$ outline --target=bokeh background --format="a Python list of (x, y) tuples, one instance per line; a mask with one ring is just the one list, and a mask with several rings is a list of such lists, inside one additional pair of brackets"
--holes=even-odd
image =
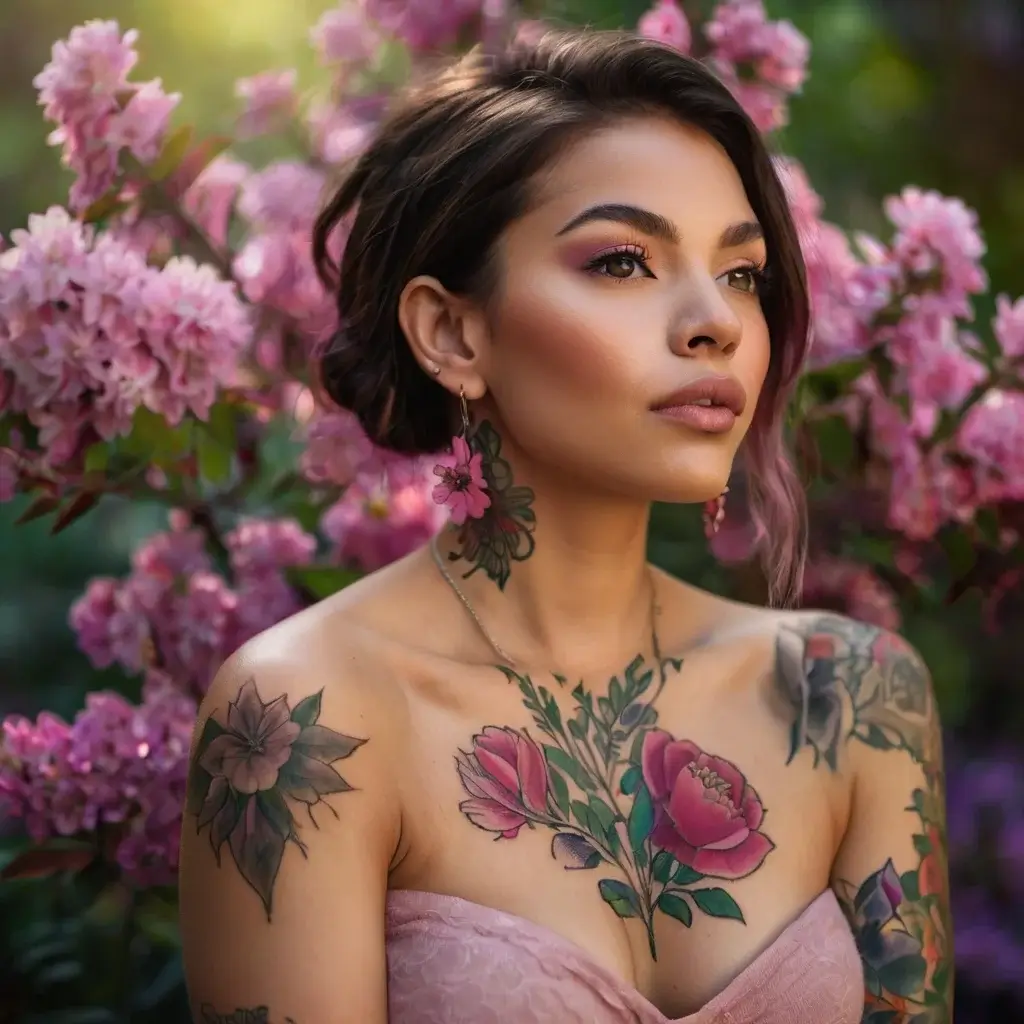
[[(841, 225), (883, 233), (881, 199), (911, 183), (959, 196), (978, 211), (988, 247), (992, 292), (1024, 293), (1024, 4), (1021, 0), (768, 0), (771, 17), (791, 19), (812, 41), (810, 78), (780, 139), (781, 148), (801, 160), (826, 203), (825, 217)], [(966, 595), (958, 609), (912, 608), (905, 628), (933, 667), (949, 736), (951, 841), (959, 850), (954, 878), (959, 967), (958, 1020), (1024, 1021), (1024, 912), (994, 922), (982, 907), (994, 898), (1024, 908), (1024, 776), (1019, 758), (1024, 738), (1024, 698), (1019, 627), (986, 633), (981, 624), (982, 595)], [(48, 59), (51, 43), (88, 18), (112, 18), (141, 30), (142, 78), (157, 76), (185, 97), (175, 120), (194, 122), (202, 132), (230, 129), (235, 116), (234, 80), (267, 68), (297, 67), (309, 82), (318, 74), (308, 42), (308, 29), (333, 2), (326, 0), (5, 0), (0, 5), (0, 234), (23, 225), (29, 213), (63, 201), (68, 188), (38, 109), (31, 79)], [(43, 1024), (185, 1019), (172, 903), (147, 902), (144, 921), (122, 904), (88, 908), (74, 884), (0, 883), (0, 1022)], [(77, 649), (67, 622), (68, 608), (91, 576), (125, 574), (131, 550), (141, 538), (166, 524), (162, 509), (111, 501), (54, 539), (42, 523), (14, 526), (21, 504), (0, 505), (0, 714), (50, 709), (70, 717), (81, 707), (86, 691), (104, 685), (135, 696), (119, 672), (97, 673)], [(649, 5), (643, 0), (554, 0), (542, 7), (553, 19), (611, 27), (634, 23)], [(705, 551), (694, 551), (692, 530), (676, 540), (671, 528), (663, 528), (653, 556), (677, 572), (716, 582)], [(979, 316), (992, 313), (983, 296)], [(1012, 613), (1024, 625), (1024, 607)]]

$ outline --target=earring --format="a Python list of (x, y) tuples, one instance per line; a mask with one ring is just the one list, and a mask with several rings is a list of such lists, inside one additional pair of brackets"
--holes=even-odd
[(442, 369), (439, 365), (435, 364), (431, 364), (430, 368), (432, 373), (436, 376), (440, 375)]
[(703, 519), (705, 535), (710, 539), (718, 532), (725, 517), (726, 497), (730, 489), (726, 486), (721, 494), (716, 498), (705, 503), (703, 510)]
[(470, 442), (471, 423), (464, 388), (460, 386), (461, 432), (453, 437), (450, 453), (441, 455), (432, 472), (441, 479), (433, 489), (432, 496), (434, 502), (449, 509), (452, 522), (457, 525), (463, 525), (467, 518), (480, 519), (491, 504), (491, 497), (486, 493), (488, 485), (483, 473), (483, 455), (472, 450)]

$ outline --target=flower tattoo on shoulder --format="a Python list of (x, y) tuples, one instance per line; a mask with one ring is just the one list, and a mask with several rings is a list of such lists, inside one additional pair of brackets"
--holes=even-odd
[(323, 798), (353, 789), (332, 765), (352, 755), (365, 741), (319, 725), (323, 690), (301, 700), (293, 709), (284, 695), (265, 703), (252, 678), (243, 685), (229, 706), (223, 724), (211, 715), (205, 723), (191, 760), (187, 801), (189, 813), (196, 817), (198, 831), (209, 830), (209, 840), (219, 865), (225, 841), (240, 874), (261, 899), (269, 921), (271, 915), (273, 889), (287, 843), (293, 843), (305, 856), (306, 848), (299, 835), (297, 815), (300, 811), (318, 828), (313, 809), (321, 804), (335, 814)]

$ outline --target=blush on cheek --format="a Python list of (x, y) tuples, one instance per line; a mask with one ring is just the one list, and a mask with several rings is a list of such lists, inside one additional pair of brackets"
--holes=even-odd
[(568, 392), (583, 392), (610, 397), (628, 391), (632, 377), (639, 374), (640, 363), (625, 322), (621, 323), (589, 295), (587, 290), (580, 290), (558, 275), (550, 275), (543, 281), (538, 275), (517, 290), (517, 300), (508, 302), (502, 321), (502, 335), (509, 340), (504, 348), (510, 358), (529, 366), (530, 376), (556, 378)]

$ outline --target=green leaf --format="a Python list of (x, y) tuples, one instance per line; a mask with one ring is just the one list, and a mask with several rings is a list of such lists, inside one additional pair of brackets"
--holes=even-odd
[(703, 874), (696, 871), (691, 867), (680, 864), (674, 873), (672, 879), (673, 884), (683, 886), (692, 884), (704, 878)]
[(286, 575), (292, 584), (308, 592), (318, 599), (322, 599), (328, 597), (361, 578), (361, 573), (337, 567), (325, 566), (303, 566), (286, 569)]
[(623, 698), (624, 696), (621, 684), (617, 677), (613, 677), (610, 683), (609, 694), (609, 700), (613, 710), (613, 717), (618, 714), (622, 707), (624, 702)]
[(652, 872), (655, 880), (662, 884), (667, 884), (671, 878), (673, 869), (676, 863), (674, 856), (667, 851), (661, 850), (655, 856), (652, 865)]
[(85, 454), (84, 468), (86, 472), (102, 472), (108, 467), (110, 451), (106, 442), (97, 442), (89, 447)]
[(48, 842), (43, 845), (31, 846), (17, 854), (5, 864), (0, 874), (0, 880), (48, 878), (58, 874), (68, 873), (77, 874), (90, 865), (96, 858), (99, 851), (97, 846), (88, 842)]
[(638, 858), (644, 850), (644, 845), (654, 826), (654, 811), (649, 792), (646, 786), (641, 784), (637, 789), (628, 819), (627, 829), (631, 845)]
[(215, 437), (203, 428), (197, 432), (196, 441), (196, 447), (199, 471), (202, 477), (213, 484), (223, 484), (230, 478), (233, 460), (233, 449), (225, 446)]
[(615, 879), (601, 879), (598, 884), (599, 891), (602, 898), (614, 911), (621, 918), (630, 918), (640, 916), (640, 904), (638, 895), (630, 886), (623, 882)]
[(616, 813), (605, 802), (595, 795), (589, 796), (589, 806), (593, 815), (600, 824), (600, 831), (598, 834), (602, 836), (606, 835), (610, 830), (614, 830), (616, 819)]
[(292, 814), (284, 797), (278, 789), (274, 788), (260, 791), (256, 796), (259, 808), (274, 831), (287, 838), (294, 830), (294, 820)]
[(78, 492), (59, 512), (51, 528), (51, 534), (56, 534), (61, 532), (87, 513), (98, 503), (100, 495), (95, 491), (87, 490)]
[(624, 773), (620, 781), (620, 788), (622, 792), (627, 795), (631, 795), (636, 792), (642, 781), (642, 772), (638, 765), (631, 765)]
[(209, 136), (201, 141), (183, 158), (174, 174), (174, 194), (179, 195), (189, 188), (208, 165), (231, 146), (234, 140), (229, 136)]
[(36, 496), (14, 522), (18, 526), (33, 521), (46, 515), (55, 510), (60, 505), (60, 499), (52, 494), (45, 493)]
[(573, 816), (580, 827), (591, 836), (595, 833), (592, 825), (590, 808), (588, 804), (579, 800), (570, 800), (570, 806)]
[(844, 418), (837, 416), (833, 416), (818, 422), (814, 428), (823, 466), (830, 472), (844, 472), (848, 470), (855, 456), (855, 447), (852, 433)]
[(189, 452), (192, 446), (193, 420), (187, 419), (174, 428), (161, 416), (144, 407), (140, 407), (133, 416), (131, 432), (121, 443), (125, 452), (154, 461), (173, 459), (183, 456)]
[(293, 709), (291, 715), (291, 720), (303, 727), (312, 726), (317, 722), (321, 712), (323, 689), (301, 700)]
[(718, 918), (726, 918), (738, 920), (744, 922), (743, 914), (731, 895), (722, 888), (694, 889), (689, 893), (700, 910), (707, 915)]
[(193, 815), (198, 815), (202, 808), (212, 781), (212, 775), (199, 765), (198, 759), (212, 741), (226, 731), (214, 718), (208, 717), (195, 747), (195, 758), (191, 766), (188, 778), (186, 799), (187, 809)]
[(920, 896), (918, 874), (916, 870), (910, 870), (900, 875), (900, 882), (903, 892), (904, 900), (911, 902), (918, 900)]
[(662, 893), (656, 904), (659, 910), (682, 923), (685, 927), (690, 927), (692, 920), (692, 912), (685, 899), (670, 893)]
[(86, 208), (82, 215), (83, 223), (92, 224), (102, 221), (115, 214), (127, 209), (130, 204), (121, 200), (121, 187), (117, 186), (109, 191)]
[(562, 774), (549, 766), (549, 776), (555, 802), (563, 818), (568, 821), (570, 814), (570, 799), (567, 784)]
[(919, 992), (924, 982), (927, 966), (924, 957), (917, 951), (896, 958), (877, 968), (879, 979), (884, 989), (896, 995), (911, 998)]
[(152, 181), (159, 182), (171, 175), (178, 167), (182, 161), (188, 149), (191, 142), (193, 131), (192, 126), (184, 125), (171, 132), (164, 143), (162, 150), (155, 160), (148, 168), (148, 175)]
[[(589, 792), (594, 792), (597, 788), (585, 768), (561, 749), (546, 744), (543, 748), (548, 764), (561, 770), (583, 790)], [(573, 724), (570, 720), (570, 729)]]
[(235, 406), (227, 402), (218, 402), (211, 407), (207, 421), (201, 421), (202, 428), (215, 438), (224, 446), (232, 450), (236, 447), (237, 441), (236, 425), (237, 421), (237, 410)]

